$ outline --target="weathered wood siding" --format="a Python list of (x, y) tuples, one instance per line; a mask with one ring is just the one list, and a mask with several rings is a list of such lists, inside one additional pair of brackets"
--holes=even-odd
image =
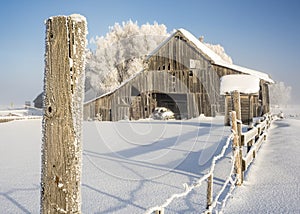
[[(249, 95), (241, 94), (240, 96), (241, 102), (241, 117), (243, 124), (250, 124), (252, 121), (253, 117), (256, 117), (261, 116), (260, 108), (258, 104), (258, 95)], [(226, 102), (228, 110), (227, 113), (225, 124), (229, 125), (230, 123), (230, 119), (229, 114), (232, 110), (232, 100), (230, 95), (226, 95)]]
[[(152, 56), (148, 60), (148, 66), (149, 70), (155, 70), (162, 71), (175, 78), (178, 84), (173, 85), (174, 92), (185, 93), (189, 93), (194, 94), (189, 96), (188, 102), (189, 116), (197, 116), (202, 113), (208, 116), (213, 116), (223, 108), (224, 110), (224, 105), (220, 106), (220, 100), (221, 98), (219, 94), (220, 80), (220, 75), (215, 71), (214, 67), (193, 44), (187, 41), (180, 32), (171, 39)], [(168, 81), (166, 85), (172, 86), (172, 82)]]

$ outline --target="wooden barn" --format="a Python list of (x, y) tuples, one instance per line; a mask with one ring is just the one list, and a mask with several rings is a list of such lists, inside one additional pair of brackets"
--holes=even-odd
[(189, 32), (183, 29), (179, 29), (157, 47), (146, 59), (144, 65), (144, 69), (118, 87), (117, 89), (88, 101), (84, 105), (84, 119), (94, 119), (98, 117), (105, 121), (116, 121), (126, 119), (135, 120), (143, 118), (148, 118), (156, 107), (166, 107), (173, 111), (177, 119), (182, 119), (196, 117), (202, 114), (209, 116), (222, 115), (225, 111), (225, 96), (220, 94), (220, 78), (225, 75), (238, 74), (246, 74), (255, 76), (260, 79), (260, 90), (257, 96), (251, 97), (251, 102), (244, 102), (244, 105), (253, 109), (253, 117), (258, 116), (269, 111), (269, 84), (274, 82), (267, 74), (225, 62), (220, 56), (215, 53)]

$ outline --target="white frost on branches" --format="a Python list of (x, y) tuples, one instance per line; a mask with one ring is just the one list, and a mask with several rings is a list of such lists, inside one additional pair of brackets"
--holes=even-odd
[(143, 68), (143, 61), (146, 55), (158, 46), (168, 35), (166, 25), (156, 23), (152, 24), (147, 23), (139, 27), (137, 23), (130, 20), (121, 24), (117, 23), (111, 27), (105, 37), (95, 37), (92, 42), (97, 46), (95, 51), (88, 51), (87, 55), (86, 76), (86, 90), (93, 89), (101, 93), (104, 93), (112, 90), (118, 86), (132, 75), (142, 70)]
[(226, 62), (230, 64), (233, 64), (232, 58), (226, 54), (224, 47), (223, 47), (219, 44), (215, 45), (207, 43), (204, 43), (206, 46), (212, 50), (217, 54)]

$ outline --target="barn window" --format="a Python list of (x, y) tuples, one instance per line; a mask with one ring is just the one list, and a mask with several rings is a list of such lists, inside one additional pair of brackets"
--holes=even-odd
[(189, 72), (189, 76), (192, 77), (193, 75), (193, 71), (191, 69)]
[(168, 65), (168, 70), (170, 70), (170, 62)]
[(163, 65), (163, 69), (161, 70), (165, 70), (165, 65)]

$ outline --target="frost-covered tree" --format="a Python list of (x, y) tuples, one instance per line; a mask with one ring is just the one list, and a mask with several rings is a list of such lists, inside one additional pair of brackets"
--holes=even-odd
[(224, 47), (219, 44), (215, 45), (207, 43), (203, 43), (217, 54), (226, 62), (230, 64), (233, 64), (232, 58), (226, 54)]
[(147, 23), (139, 27), (137, 23), (130, 20), (121, 24), (117, 23), (111, 27), (105, 37), (96, 37), (93, 41), (96, 45), (96, 51), (88, 51), (87, 55), (86, 76), (86, 90), (93, 89), (98, 92), (103, 93), (110, 91), (115, 88), (132, 75), (143, 69), (143, 61), (146, 55), (156, 48), (169, 34), (167, 33), (167, 29), (165, 25), (156, 23), (152, 24)]
[(271, 85), (270, 86), (270, 101), (272, 105), (284, 106), (287, 105), (291, 98), (291, 92), (292, 88), (289, 86), (285, 86), (284, 82), (277, 82)]

